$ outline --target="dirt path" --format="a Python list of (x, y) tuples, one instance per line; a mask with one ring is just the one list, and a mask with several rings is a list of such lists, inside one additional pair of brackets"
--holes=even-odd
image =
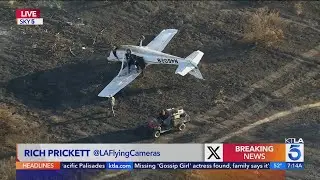
[(280, 112), (268, 117), (257, 121), (235, 132), (233, 132), (222, 137), (212, 142), (212, 143), (223, 142), (233, 137), (249, 131), (251, 129), (261, 125), (265, 123), (268, 123), (284, 117), (290, 115), (294, 113), (297, 113), (304, 110), (312, 108), (316, 108), (320, 107), (320, 102), (316, 102), (318, 103), (309, 104), (297, 107), (295, 107), (289, 110)]
[[(309, 109), (315, 108), (319, 108), (320, 106), (320, 102), (316, 102), (318, 103), (309, 104), (297, 107), (295, 107), (289, 110), (280, 112), (272, 115), (266, 118), (255, 121), (255, 123), (250, 124), (244, 127), (237, 131), (233, 132), (230, 133), (220, 138), (213, 141), (211, 142), (214, 143), (220, 143), (238, 135), (240, 135), (256, 127), (266, 123), (270, 123), (271, 122), (290, 115), (294, 113), (296, 113)], [(107, 179), (116, 177), (124, 174), (129, 172), (127, 171), (122, 171), (114, 173), (105, 175), (103, 177), (97, 178), (100, 179)], [(132, 178), (135, 179), (133, 176), (138, 176), (138, 180), (139, 178), (141, 179), (142, 178), (141, 174), (148, 174), (148, 170), (144, 170), (143, 172), (141, 171), (132, 172), (131, 175)], [(198, 141), (199, 144), (199, 142), (204, 143), (204, 141)]]
[[(267, 107), (271, 98), (282, 98), (294, 91), (294, 89), (306, 83), (314, 83), (312, 78), (319, 74), (320, 65), (317, 65), (312, 71), (303, 73), (304, 75), (278, 88), (271, 93), (271, 96), (261, 101), (259, 101), (240, 112), (228, 120), (223, 120), (217, 123), (212, 117), (219, 115), (223, 110), (231, 107), (254, 93), (257, 89), (271, 86), (273, 82), (289, 73), (298, 69), (302, 64), (303, 60), (299, 59), (294, 59), (293, 61), (280, 68), (275, 72), (270, 73), (270, 75), (259, 81), (251, 85), (246, 91), (231, 97), (222, 106), (211, 109), (205, 113), (194, 118), (194, 119), (188, 127), (188, 131), (183, 133), (178, 133), (167, 136), (161, 137), (161, 139), (156, 141), (156, 143), (183, 143), (198, 142), (196, 143), (222, 142), (237, 135), (239, 135), (265, 123), (271, 122), (288, 115), (312, 108), (320, 107), (320, 102), (294, 107), (288, 110), (279, 112), (265, 118), (258, 120), (254, 120), (252, 116)], [(319, 45), (317, 47), (301, 55), (307, 58), (312, 58), (319, 54), (313, 52), (318, 49)], [(141, 178), (143, 174), (148, 174), (147, 171), (136, 171), (131, 173), (132, 180), (134, 177)], [(127, 173), (121, 171), (98, 178), (103, 179), (115, 177)], [(245, 120), (246, 125), (241, 128), (231, 128), (234, 126), (238, 127), (238, 124), (243, 124)], [(228, 135), (220, 136), (224, 134), (220, 132), (227, 132), (233, 130)], [(194, 131), (201, 131), (206, 133), (200, 133), (195, 136)], [(205, 127), (209, 127), (206, 130)]]

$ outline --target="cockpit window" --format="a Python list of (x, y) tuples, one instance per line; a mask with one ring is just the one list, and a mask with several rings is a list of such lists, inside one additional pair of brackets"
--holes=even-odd
[(118, 59), (117, 53), (116, 52), (118, 48), (118, 47), (115, 46), (112, 51), (113, 55)]

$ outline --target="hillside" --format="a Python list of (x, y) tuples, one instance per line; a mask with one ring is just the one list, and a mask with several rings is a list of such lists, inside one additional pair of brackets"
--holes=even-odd
[[(6, 167), (11, 165), (10, 157), (15, 155), (15, 143), (33, 142), (132, 143), (140, 142), (173, 143), (211, 142), (269, 116), (299, 106), (319, 102), (320, 98), (320, 47), (320, 3), (315, 1), (289, 2), (265, 2), (189, 1), (185, 2), (151, 1), (118, 2), (114, 1), (67, 2), (57, 1), (11, 1), (1, 2), (0, 51), (0, 113), (1, 117), (0, 126), (0, 157)], [(205, 80), (200, 81), (189, 75), (184, 77), (174, 74), (176, 66), (160, 65), (149, 66), (145, 72), (145, 77), (137, 79), (116, 96), (116, 117), (112, 117), (108, 100), (96, 96), (118, 73), (121, 65), (105, 60), (112, 46), (118, 44), (137, 44), (139, 39), (143, 35), (152, 37), (168, 27), (180, 30), (163, 52), (185, 57), (197, 50), (204, 51), (204, 56), (200, 63), (200, 68)], [(193, 121), (185, 132), (168, 134), (156, 140), (149, 139), (140, 135), (135, 129), (162, 108), (182, 106), (191, 114)], [(15, 9), (28, 7), (40, 8), (44, 22), (44, 26), (16, 26), (15, 21)], [(284, 135), (303, 137), (305, 131), (314, 131), (314, 138), (320, 137), (319, 131), (308, 126), (296, 125), (303, 130), (289, 133)], [(130, 174), (123, 177), (137, 179), (148, 179), (148, 171)], [(167, 176), (157, 177), (169, 179), (173, 177), (170, 172)], [(268, 139), (283, 142), (284, 136), (280, 139)], [(319, 126), (318, 120), (313, 126)], [(313, 142), (319, 144), (319, 138)], [(313, 117), (320, 117), (316, 112)], [(157, 175), (161, 173), (149, 172)], [(104, 179), (104, 175), (98, 176)]]

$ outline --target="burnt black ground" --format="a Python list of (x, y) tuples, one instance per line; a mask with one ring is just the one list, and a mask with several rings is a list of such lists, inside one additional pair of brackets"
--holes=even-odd
[[(125, 143), (151, 142), (158, 143), (166, 143), (209, 142), (221, 137), (227, 132), (231, 132), (264, 117), (300, 105), (318, 102), (320, 98), (319, 67), (319, 59), (302, 58), (301, 54), (306, 52), (320, 44), (319, 23), (319, 2), (303, 2), (303, 15), (296, 15), (293, 2), (222, 2), (217, 1), (207, 2), (194, 1), (180, 2), (149, 2), (145, 1), (127, 2), (49, 2), (35, 2), (19, 3), (9, 6), (6, 2), (2, 2), (1, 10), (0, 45), (0, 101), (8, 106), (15, 108), (17, 112), (33, 123), (37, 124), (40, 138), (34, 137), (39, 142)], [(200, 69), (206, 80), (200, 81), (188, 75), (184, 77), (173, 74), (176, 67), (159, 65), (147, 67), (144, 77), (136, 80), (116, 96), (116, 117), (111, 116), (109, 104), (106, 99), (96, 96), (116, 75), (121, 65), (105, 61), (110, 49), (115, 44), (137, 44), (141, 35), (153, 36), (167, 28), (175, 28), (180, 30), (164, 51), (184, 58), (199, 48), (205, 54), (200, 64)], [(283, 42), (274, 47), (263, 47), (243, 42), (243, 30), (250, 13), (263, 6), (278, 10), (287, 24), (284, 30), (285, 38)], [(157, 140), (148, 139), (137, 133), (137, 127), (164, 107), (174, 107), (182, 106), (195, 118), (185, 133), (170, 133)], [(15, 21), (15, 10), (19, 7), (31, 7), (40, 8), (44, 22), (43, 26), (36, 27), (16, 26)], [(283, 75), (271, 82), (252, 90), (251, 85), (284, 69)], [(4, 156), (14, 153), (15, 149), (4, 142), (3, 151)], [(284, 68), (291, 63), (298, 63), (297, 67), (290, 69)], [(238, 97), (242, 94), (248, 95), (236, 102), (232, 97)], [(216, 100), (222, 100), (230, 105), (221, 104)], [(279, 97), (274, 91), (281, 92)], [(301, 126), (311, 131), (316, 130)], [(308, 72), (314, 72), (309, 77)], [(282, 91), (283, 87), (290, 87)]]

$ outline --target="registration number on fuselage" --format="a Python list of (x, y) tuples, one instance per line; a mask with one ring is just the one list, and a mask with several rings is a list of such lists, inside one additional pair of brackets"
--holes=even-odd
[(157, 58), (157, 61), (160, 63), (167, 63), (174, 64), (178, 64), (178, 60), (177, 59), (173, 59), (161, 58)]

